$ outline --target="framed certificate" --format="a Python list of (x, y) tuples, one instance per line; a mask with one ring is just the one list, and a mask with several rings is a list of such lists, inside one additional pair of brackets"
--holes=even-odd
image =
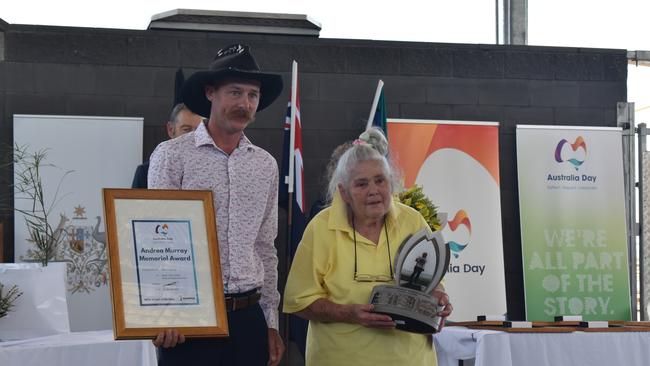
[(153, 338), (164, 329), (175, 328), (187, 337), (228, 337), (228, 326), (225, 306), (212, 195), (211, 191), (125, 189), (103, 189), (113, 314), (114, 339), (140, 339)]

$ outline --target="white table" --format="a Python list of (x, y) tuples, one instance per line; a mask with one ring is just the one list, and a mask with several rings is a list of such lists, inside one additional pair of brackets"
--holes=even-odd
[(437, 349), (439, 366), (459, 366), (459, 360), (469, 360), (473, 359), (475, 366), (545, 366), (568, 365), (574, 366), (621, 365), (650, 365), (650, 332), (614, 332), (600, 333), (584, 332), (562, 333), (508, 333), (499, 331), (473, 330), (462, 327), (445, 327), (442, 332), (434, 337)]
[(55, 335), (18, 341), (0, 342), (0, 366), (81, 366), (85, 365), (96, 366), (157, 366), (155, 346), (148, 340), (115, 341), (111, 330), (104, 331), (79, 332)]

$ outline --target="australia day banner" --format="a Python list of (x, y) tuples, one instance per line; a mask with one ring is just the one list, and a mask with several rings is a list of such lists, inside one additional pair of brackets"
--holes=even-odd
[(498, 315), (506, 313), (506, 302), (501, 221), (498, 146), (498, 124), (493, 122), (477, 122), (388, 119), (388, 138), (392, 156), (404, 174), (404, 185), (408, 188), (416, 184), (422, 186), (425, 193), (438, 208), (438, 212), (447, 218), (441, 219), (443, 239), (450, 245), (451, 255), (450, 264), (445, 279), (445, 287), (454, 304), (454, 310), (450, 320), (475, 320), (478, 314)]
[(618, 128), (561, 127), (555, 126), (516, 126), (517, 157), (526, 315), (528, 320), (552, 320), (555, 315), (582, 315), (584, 320), (630, 320), (631, 316), (624, 192), (622, 146), (622, 131)]

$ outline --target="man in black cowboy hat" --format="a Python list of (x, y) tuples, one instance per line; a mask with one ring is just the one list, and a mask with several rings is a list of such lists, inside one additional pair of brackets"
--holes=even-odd
[(149, 187), (161, 189), (211, 189), (213, 193), (222, 274), (228, 314), (229, 337), (224, 339), (191, 339), (186, 342), (184, 336), (173, 330), (160, 333), (153, 343), (159, 347), (159, 365), (207, 364), (212, 365), (278, 365), (285, 348), (278, 330), (277, 254), (274, 243), (277, 231), (277, 199), (278, 171), (275, 159), (267, 152), (251, 143), (244, 134), (244, 130), (254, 119), (256, 111), (264, 109), (275, 100), (282, 90), (281, 76), (261, 72), (247, 45), (234, 45), (220, 50), (208, 70), (195, 73), (185, 83), (181, 91), (182, 101), (193, 112), (209, 119), (192, 132), (160, 144), (152, 154), (149, 172)]

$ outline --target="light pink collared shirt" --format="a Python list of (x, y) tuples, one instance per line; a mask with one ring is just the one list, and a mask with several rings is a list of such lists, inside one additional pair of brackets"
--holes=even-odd
[(195, 190), (208, 189), (213, 191), (222, 276), (226, 293), (239, 293), (261, 287), (261, 304), (268, 327), (278, 329), (278, 308), (280, 296), (277, 287), (277, 253), (274, 243), (277, 232), (277, 210), (278, 170), (276, 161), (268, 152), (254, 145), (243, 135), (237, 148), (229, 155), (216, 146), (205, 125), (201, 123), (195, 131), (161, 143), (157, 146), (150, 159), (148, 185), (149, 189), (172, 189)]

